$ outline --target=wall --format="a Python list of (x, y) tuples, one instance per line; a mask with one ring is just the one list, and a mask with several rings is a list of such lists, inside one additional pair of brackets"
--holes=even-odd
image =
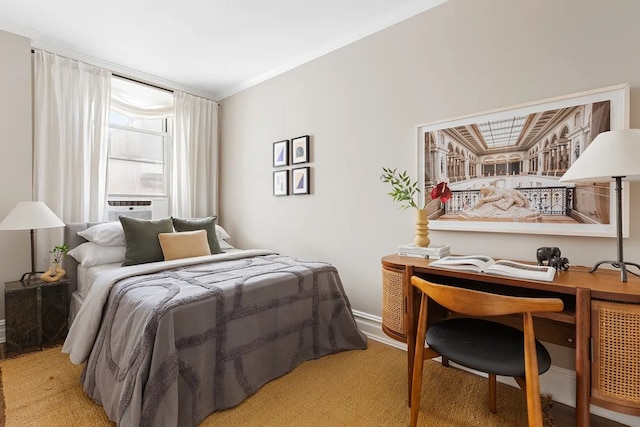
[[(379, 179), (382, 165), (408, 170), (416, 177), (416, 125), (623, 83), (631, 84), (631, 127), (640, 127), (640, 56), (635, 54), (640, 30), (634, 19), (640, 15), (640, 2), (628, 1), (541, 0), (531, 1), (495, 0), (450, 0), (440, 6), (221, 101), (221, 175), (220, 220), (239, 247), (269, 247), (284, 253), (329, 261), (337, 266), (354, 310), (381, 315), (381, 286), (380, 257), (396, 251), (399, 244), (413, 240), (414, 211), (398, 211)], [(559, 246), (573, 264), (587, 265), (616, 256), (616, 239), (603, 238), (432, 231), (432, 243), (451, 245), (452, 253), (481, 253), (497, 257), (533, 260), (537, 246)], [(311, 135), (312, 196), (272, 197), (271, 143), (305, 134)], [(625, 240), (625, 259), (640, 262), (640, 220), (630, 223), (630, 238)], [(640, 184), (631, 185), (631, 213), (640, 212)], [(573, 356), (565, 354), (553, 362), (569, 366)]]
[[(3, 160), (0, 169), (0, 221), (10, 212), (18, 201), (32, 199), (32, 151), (31, 78), (31, 47), (29, 39), (5, 32), (0, 31), (0, 93), (0, 150)], [(23, 273), (30, 270), (29, 231), (0, 231), (0, 319), (4, 319), (4, 282), (18, 280)]]

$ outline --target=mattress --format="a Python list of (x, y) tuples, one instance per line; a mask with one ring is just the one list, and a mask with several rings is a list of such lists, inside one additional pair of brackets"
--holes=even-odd
[(72, 293), (71, 297), (69, 315), (69, 326), (74, 322), (75, 318), (83, 303), (84, 299), (79, 295), (78, 290)]
[(122, 262), (116, 262), (118, 263), (113, 263), (98, 265), (90, 267), (84, 267), (80, 264), (77, 269), (77, 292), (82, 299), (86, 298), (87, 295), (96, 278), (100, 273), (113, 270), (122, 267)]

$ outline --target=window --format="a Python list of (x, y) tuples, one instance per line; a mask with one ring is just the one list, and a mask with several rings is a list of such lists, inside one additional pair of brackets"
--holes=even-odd
[(109, 115), (109, 136), (107, 190), (109, 196), (139, 195), (167, 196), (168, 119), (173, 113), (173, 97), (172, 93), (145, 85), (114, 77), (112, 81), (111, 107)]

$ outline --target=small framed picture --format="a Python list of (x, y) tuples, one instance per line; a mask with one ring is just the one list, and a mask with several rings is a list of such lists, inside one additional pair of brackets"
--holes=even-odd
[(303, 167), (301, 168), (295, 168), (291, 170), (292, 180), (292, 192), (294, 195), (303, 194), (310, 194), (310, 187), (309, 183), (310, 179), (310, 167)]
[(289, 140), (284, 140), (273, 143), (273, 166), (276, 167), (283, 166), (287, 166), (289, 161), (288, 149), (289, 145)]
[(287, 196), (289, 193), (289, 179), (288, 170), (281, 170), (273, 172), (273, 192), (274, 196)]
[(309, 135), (305, 135), (292, 139), (292, 164), (296, 164), (309, 162)]

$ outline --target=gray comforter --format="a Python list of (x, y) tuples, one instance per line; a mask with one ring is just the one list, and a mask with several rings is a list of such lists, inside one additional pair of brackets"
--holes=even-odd
[(288, 372), (304, 361), (345, 350), (366, 348), (366, 338), (357, 328), (338, 273), (334, 267), (325, 263), (304, 261), (285, 256), (269, 255), (184, 266), (119, 280), (111, 287), (101, 323), (82, 377), (85, 392), (104, 407), (110, 419), (123, 426), (195, 426), (212, 412), (237, 405), (267, 382)]

